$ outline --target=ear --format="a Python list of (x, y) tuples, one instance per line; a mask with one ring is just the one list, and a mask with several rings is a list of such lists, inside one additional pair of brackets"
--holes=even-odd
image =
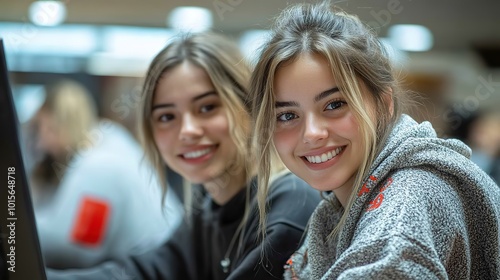
[(394, 106), (393, 95), (393, 91), (391, 87), (390, 87), (383, 93), (383, 97), (384, 101), (388, 106), (390, 113), (391, 117), (393, 116), (394, 112)]

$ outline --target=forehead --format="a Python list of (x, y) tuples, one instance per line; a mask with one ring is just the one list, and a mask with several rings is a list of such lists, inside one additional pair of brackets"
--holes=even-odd
[(300, 55), (295, 59), (280, 66), (275, 73), (274, 82), (275, 95), (277, 99), (285, 98), (296, 95), (301, 96), (313, 94), (315, 95), (337, 85), (332, 73), (332, 70), (326, 58), (318, 54), (305, 53)]
[(214, 91), (214, 87), (212, 82), (205, 70), (199, 67), (190, 62), (186, 61), (168, 70), (161, 75), (156, 86), (153, 99), (153, 102), (157, 102), (167, 100), (171, 102), (175, 102), (175, 100), (189, 99), (194, 96), (211, 91)]

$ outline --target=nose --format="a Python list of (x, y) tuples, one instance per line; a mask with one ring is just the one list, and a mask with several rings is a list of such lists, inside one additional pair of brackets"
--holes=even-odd
[(179, 139), (184, 142), (191, 142), (198, 139), (203, 136), (203, 129), (200, 123), (200, 120), (190, 114), (184, 114), (182, 122), (182, 126), (179, 135)]
[(327, 124), (319, 118), (314, 116), (315, 115), (308, 115), (310, 116), (306, 116), (304, 132), (303, 133), (303, 142), (309, 144), (314, 144), (319, 141), (326, 139), (328, 136)]

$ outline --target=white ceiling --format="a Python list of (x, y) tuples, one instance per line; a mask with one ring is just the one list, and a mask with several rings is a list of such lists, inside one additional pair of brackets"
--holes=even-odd
[[(441, 50), (451, 50), (468, 48), (474, 45), (482, 45), (486, 44), (500, 46), (500, 0), (494, 0), (391, 0), (352, 0), (341, 2), (337, 5), (351, 13), (356, 13), (364, 22), (384, 22), (388, 26), (401, 23), (420, 24), (429, 28), (434, 34), (435, 45), (434, 49)], [(286, 0), (192, 0), (188, 1), (174, 0), (71, 0), (66, 0), (68, 23), (110, 24), (164, 27), (166, 17), (173, 8), (179, 6), (202, 6), (211, 9), (214, 13), (214, 29), (229, 34), (237, 35), (246, 29), (267, 28), (275, 15), (289, 3), (296, 3), (305, 1)], [(27, 17), (28, 8), (32, 0), (0, 0), (0, 21), (28, 22)], [(386, 36), (386, 26), (379, 31), (380, 36)]]

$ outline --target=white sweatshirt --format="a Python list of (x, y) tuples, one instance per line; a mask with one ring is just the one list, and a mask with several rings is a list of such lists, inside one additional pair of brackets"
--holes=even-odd
[(143, 159), (143, 153), (139, 145), (126, 129), (110, 121), (103, 121), (89, 135), (96, 145), (78, 153), (69, 164), (55, 193), (48, 206), (36, 211), (37, 226), (43, 255), (47, 266), (61, 268), (90, 267), (111, 258), (115, 258), (128, 253), (141, 253), (145, 250), (155, 247), (167, 239), (178, 226), (182, 218), (182, 205), (172, 192), (168, 192), (165, 202), (165, 210), (161, 206), (161, 190), (153, 171)]

